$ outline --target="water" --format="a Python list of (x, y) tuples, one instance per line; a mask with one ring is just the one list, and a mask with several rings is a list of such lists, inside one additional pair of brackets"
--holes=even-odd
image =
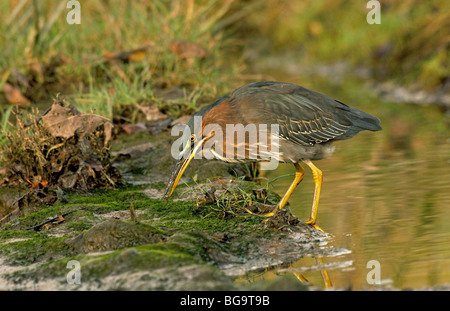
[[(379, 262), (381, 287), (408, 288), (420, 288), (450, 283), (450, 141), (449, 120), (441, 108), (431, 105), (426, 106), (385, 102), (373, 96), (363, 82), (351, 79), (333, 85), (324, 80), (305, 79), (300, 76), (282, 80), (300, 84), (332, 96), (350, 105), (355, 106), (380, 118), (383, 132), (363, 132), (349, 140), (336, 143), (336, 152), (331, 158), (314, 162), (323, 171), (324, 179), (318, 213), (318, 225), (330, 235), (328, 246), (343, 247), (352, 252), (337, 257), (323, 258), (323, 263), (331, 267), (327, 271), (334, 288), (364, 289), (373, 287), (367, 283), (367, 274), (374, 268), (366, 264), (373, 259)], [(308, 219), (313, 196), (314, 184), (309, 167), (304, 165), (306, 171), (305, 178), (293, 194), (289, 202), (292, 213), (303, 220)], [(293, 174), (279, 179), (272, 184), (273, 190), (282, 196), (292, 181), (295, 170), (293, 165), (281, 164), (277, 170), (264, 172), (263, 176), (270, 180), (285, 174)], [(303, 275), (310, 283), (320, 287), (324, 286), (323, 276), (318, 269), (305, 269)], [(318, 265), (315, 258), (305, 258), (292, 265), (298, 268)], [(261, 277), (272, 277), (280, 272), (272, 271)]]

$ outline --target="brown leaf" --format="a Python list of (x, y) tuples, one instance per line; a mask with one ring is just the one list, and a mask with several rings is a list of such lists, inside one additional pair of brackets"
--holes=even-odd
[(125, 124), (121, 126), (124, 131), (128, 134), (133, 134), (139, 132), (147, 131), (148, 130), (145, 124), (143, 123), (137, 123), (135, 124)]
[(200, 44), (192, 42), (188, 42), (184, 41), (178, 42), (174, 41), (170, 43), (170, 49), (173, 54), (176, 55), (181, 58), (188, 59), (199, 58), (203, 58), (207, 57), (209, 53), (208, 53), (206, 49), (201, 46)]
[(0, 175), (6, 175), (8, 173), (8, 169), (3, 167), (0, 167)]
[(76, 183), (79, 178), (78, 174), (70, 172), (64, 175), (59, 178), (59, 185), (64, 189), (73, 189), (76, 184)]
[(152, 122), (150, 121), (155, 121), (165, 119), (167, 118), (167, 116), (159, 111), (158, 107), (154, 106), (144, 106), (137, 104), (136, 103), (136, 107), (144, 114), (147, 121)]
[(46, 225), (45, 223), (42, 227), (45, 231), (46, 229), (46, 231), (51, 229), (53, 225), (52, 223), (48, 223)]
[(112, 130), (113, 125), (111, 121), (101, 116), (93, 114), (85, 114), (80, 112), (74, 108), (64, 107), (57, 103), (54, 103), (49, 112), (42, 117), (44, 127), (49, 130), (50, 134), (55, 137), (71, 138), (76, 134), (82, 139), (83, 137), (92, 133), (96, 130), (98, 126), (104, 124), (105, 139), (104, 143), (107, 144), (111, 138)]
[(31, 190), (35, 189), (39, 189), (41, 184), (41, 176), (34, 176), (31, 182), (28, 178), (25, 178), (25, 180), (29, 183), (30, 183), (31, 186), (30, 187)]
[(150, 45), (148, 45), (135, 49), (126, 51), (122, 51), (114, 53), (112, 53), (108, 52), (104, 53), (104, 57), (109, 60), (119, 60), (123, 62), (123, 63), (136, 62), (143, 61), (147, 55)]
[(60, 211), (57, 213), (58, 221), (56, 223), (58, 224), (63, 222), (64, 220), (65, 222), (65, 218), (63, 217), (61, 212)]
[(3, 90), (8, 101), (11, 104), (23, 106), (28, 106), (30, 105), (30, 101), (25, 97), (24, 97), (19, 89), (14, 87), (10, 84), (5, 82), (3, 85)]

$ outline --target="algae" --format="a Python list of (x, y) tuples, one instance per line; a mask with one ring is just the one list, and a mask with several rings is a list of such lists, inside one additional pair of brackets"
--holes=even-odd
[[(83, 282), (78, 289), (188, 289), (193, 286), (199, 289), (236, 289), (241, 288), (232, 282), (235, 276), (246, 271), (279, 265), (283, 261), (268, 252), (269, 248), (291, 253), (296, 243), (298, 252), (295, 256), (286, 256), (290, 260), (294, 260), (306, 254), (301, 242), (292, 239), (287, 232), (276, 231), (261, 222), (261, 217), (249, 214), (241, 217), (218, 218), (205, 210), (211, 209), (211, 204), (198, 205), (196, 201), (165, 201), (149, 198), (144, 193), (148, 186), (130, 186), (113, 190), (97, 190), (85, 195), (69, 193), (67, 203), (59, 203), (23, 217), (1, 228), (0, 236), (4, 242), (0, 244), (0, 255), (8, 265), (21, 267), (16, 271), (0, 276), (6, 283), (24, 289), (34, 286), (57, 289), (67, 288), (67, 261), (78, 260), (82, 268)], [(22, 229), (43, 221), (61, 211), (79, 209), (67, 217), (62, 223), (45, 228), (38, 232)], [(130, 201), (137, 211), (137, 222), (131, 220), (129, 213)], [(249, 189), (257, 185), (250, 182), (236, 181)], [(126, 282), (129, 278), (136, 278), (136, 283)], [(32, 268), (22, 268), (32, 263)], [(181, 271), (191, 274), (182, 276)], [(11, 239), (27, 238), (17, 241)]]
[[(158, 175), (157, 179), (149, 183), (129, 183), (114, 189), (96, 189), (86, 193), (65, 190), (64, 197), (51, 206), (43, 205), (28, 209), (29, 213), (0, 226), (0, 259), (5, 265), (6, 272), (0, 273), (0, 288), (31, 289), (159, 289), (167, 290), (218, 289), (248, 289), (248, 285), (236, 284), (234, 279), (247, 273), (261, 271), (288, 263), (310, 254), (318, 254), (318, 245), (326, 236), (299, 221), (292, 221), (292, 217), (286, 209), (277, 215), (278, 223), (273, 221), (261, 222), (264, 218), (249, 211), (257, 213), (262, 208), (273, 208), (279, 200), (278, 196), (255, 182), (248, 181), (241, 167), (229, 165), (214, 167), (214, 162), (205, 167), (200, 163), (193, 165), (186, 179), (179, 186), (172, 199), (167, 201), (160, 199), (168, 177), (167, 170), (170, 165), (155, 168), (155, 161), (174, 161), (167, 158), (154, 160), (163, 153), (167, 155), (166, 134), (162, 133), (155, 144), (166, 151), (151, 152), (145, 160), (139, 159), (142, 170), (153, 169), (149, 176)], [(79, 260), (82, 276), (82, 283), (71, 288), (65, 279), (69, 271), (66, 264), (71, 260)], [(203, 201), (207, 192), (212, 193), (212, 201)], [(59, 221), (35, 227), (55, 217)], [(127, 158), (127, 165), (134, 166), (133, 159)], [(72, 212), (62, 219), (55, 216)], [(133, 218), (129, 207), (133, 206)]]

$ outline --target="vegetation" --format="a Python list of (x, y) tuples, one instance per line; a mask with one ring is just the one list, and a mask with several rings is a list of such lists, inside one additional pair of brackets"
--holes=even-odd
[[(295, 217), (284, 215), (270, 223), (262, 223), (258, 214), (269, 212), (279, 199), (270, 189), (249, 181), (257, 178), (253, 167), (213, 163), (214, 173), (194, 160), (184, 175), (194, 180), (188, 183), (181, 182), (173, 197), (192, 196), (184, 200), (161, 201), (167, 175), (174, 162), (168, 147), (170, 123), (179, 117), (191, 115), (201, 107), (246, 82), (270, 77), (270, 71), (257, 70), (259, 64), (269, 63), (272, 56), (290, 57), (289, 65), (304, 69), (343, 62), (349, 68), (365, 68), (369, 78), (436, 93), (446, 93), (449, 83), (449, 2), (445, 0), (381, 1), (381, 25), (371, 25), (366, 22), (366, 1), (322, 0), (289, 1), (285, 0), (179, 0), (129, 1), (115, 0), (83, 1), (81, 5), (81, 25), (66, 23), (67, 1), (11, 0), (0, 2), (0, 183), (0, 261), (15, 266), (36, 264), (34, 268), (6, 274), (11, 280), (23, 284), (31, 279), (64, 278), (67, 260), (76, 259), (82, 263), (86, 278), (92, 281), (122, 274), (124, 283), (111, 285), (108, 289), (125, 289), (130, 273), (144, 273), (142, 289), (192, 289), (192, 282), (200, 289), (237, 289), (236, 284), (218, 268), (223, 264), (247, 263), (277, 253), (281, 244), (286, 252), (273, 260), (278, 264), (291, 262), (306, 254), (322, 255), (320, 247), (289, 241), (281, 228), (309, 233)], [(367, 144), (358, 144), (340, 151), (345, 164), (353, 156), (372, 158), (374, 153), (390, 171), (389, 150), (403, 151), (407, 156), (418, 150), (442, 150), (448, 130), (438, 109), (408, 110), (360, 91), (361, 80), (348, 79), (335, 85), (312, 74), (308, 81), (349, 103), (354, 103), (383, 120), (383, 132), (377, 137), (364, 138), (366, 143), (372, 140), (380, 150), (369, 154)], [(68, 119), (81, 116), (91, 119), (88, 123), (79, 122), (67, 130), (69, 135), (54, 134), (51, 103), (59, 104)], [(121, 181), (124, 174), (148, 177), (146, 186), (132, 186)], [(199, 278), (182, 283), (179, 276), (194, 275), (179, 270), (196, 265)], [(121, 151), (144, 142), (150, 145), (137, 156)], [(412, 128), (426, 134), (421, 138), (411, 139)], [(355, 165), (348, 171), (361, 172), (361, 166)], [(376, 159), (370, 166), (375, 172), (379, 164)], [(144, 193), (144, 188), (157, 195), (150, 197)], [(129, 217), (131, 204), (137, 216)], [(333, 78), (334, 72), (325, 74), (326, 79)], [(218, 281), (209, 288), (209, 280)], [(308, 243), (316, 237), (306, 236)], [(265, 238), (274, 244), (264, 244)]]
[[(0, 45), (6, 47), (0, 53), (0, 90), (6, 83), (19, 91), (25, 97), (35, 103), (47, 101), (58, 93), (69, 95), (78, 108), (86, 112), (94, 111), (111, 119), (116, 116), (123, 120), (136, 121), (132, 115), (126, 113), (124, 106), (138, 104), (159, 106), (162, 111), (174, 116), (190, 113), (199, 105), (210, 101), (226, 90), (227, 78), (240, 71), (239, 62), (230, 62), (227, 56), (235, 45), (226, 28), (234, 21), (232, 1), (209, 0), (205, 1), (160, 1), (142, 2), (117, 0), (82, 3), (82, 24), (68, 25), (65, 17), (68, 11), (65, 1), (57, 3), (29, 0), (19, 1), (8, 1), (0, 3), (0, 18), (4, 21), (0, 25)], [(160, 90), (178, 90), (177, 96), (170, 103), (157, 95)], [(3, 106), (3, 126), (10, 110)], [(6, 92), (0, 99), (4, 105), (9, 102)]]
[[(71, 260), (78, 260), (83, 268), (83, 284), (89, 288), (97, 286), (106, 289), (115, 287), (107, 281), (109, 277), (116, 276), (125, 280), (137, 273), (149, 273), (150, 277), (143, 280), (143, 285), (133, 284), (133, 288), (177, 288), (173, 282), (183, 284), (184, 289), (197, 287), (205, 289), (212, 285), (214, 289), (235, 288), (231, 278), (220, 271), (219, 266), (228, 264), (228, 260), (233, 259), (237, 269), (248, 260), (257, 260), (264, 255), (265, 249), (258, 247), (256, 241), (270, 240), (276, 235), (274, 248), (288, 242), (289, 247), (285, 246), (290, 254), (295, 244), (299, 249), (297, 256), (303, 251), (308, 252), (311, 248), (304, 249), (302, 244), (261, 224), (260, 217), (248, 214), (246, 218), (218, 218), (216, 214), (208, 212), (212, 206), (204, 205), (195, 207), (195, 201), (172, 201), (162, 204), (161, 200), (151, 199), (144, 195), (142, 186), (128, 186), (118, 190), (98, 190), (88, 195), (69, 194), (66, 204), (58, 203), (51, 207), (47, 207), (2, 226), (0, 233), (0, 255), (6, 265), (23, 266), (35, 264), (32, 268), (19, 270), (2, 276), (12, 282), (24, 285), (27, 281), (40, 282), (51, 279), (66, 285), (67, 263)], [(62, 223), (55, 223), (38, 231), (26, 229), (55, 215), (58, 212), (76, 211), (66, 217)], [(193, 278), (201, 277), (196, 285), (177, 271), (190, 267)], [(129, 211), (131, 203), (135, 207), (137, 219), (133, 220)], [(288, 287), (297, 289), (302, 284), (292, 282)], [(153, 275), (164, 271), (164, 278)], [(130, 288), (130, 284), (123, 284), (124, 288)], [(197, 270), (203, 271), (198, 277)]]
[(270, 53), (274, 53), (270, 46), (275, 47), (275, 51), (289, 50), (295, 55), (294, 60), (303, 63), (330, 63), (338, 61), (346, 61), (354, 65), (363, 65), (372, 70), (375, 77), (382, 80), (390, 79), (399, 84), (434, 91), (445, 85), (450, 75), (448, 30), (450, 26), (450, 7), (448, 1), (442, 0), (422, 1), (418, 0), (398, 1), (381, 1), (381, 24), (367, 24), (366, 19), (367, 13), (371, 10), (366, 7), (367, 1), (356, 3), (343, 0), (316, 0), (294, 1), (270, 0), (251, 15), (248, 24), (261, 35), (269, 38), (270, 43), (262, 46)]

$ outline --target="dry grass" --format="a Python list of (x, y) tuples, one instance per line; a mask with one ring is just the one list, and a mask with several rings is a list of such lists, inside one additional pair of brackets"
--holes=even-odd
[[(0, 105), (7, 102), (1, 91), (4, 82), (18, 88), (33, 103), (47, 101), (59, 92), (64, 95), (70, 95), (79, 108), (86, 112), (94, 111), (111, 119), (116, 115), (122, 113), (125, 106), (144, 103), (159, 106), (174, 117), (191, 112), (229, 89), (229, 76), (236, 76), (243, 68), (241, 62), (230, 62), (228, 55), (235, 51), (238, 44), (231, 36), (230, 25), (243, 18), (248, 11), (236, 9), (241, 3), (228, 0), (123, 1), (119, 0), (101, 1), (86, 1), (81, 4), (81, 25), (67, 25), (65, 2), (26, 0), (13, 0), (0, 3), (0, 18), (6, 22), (0, 24), (0, 45), (6, 47), (0, 51)], [(156, 94), (160, 90), (169, 90), (180, 88), (182, 95), (174, 102)]]
[[(60, 187), (64, 189), (85, 190), (101, 187), (113, 187), (120, 181), (120, 177), (110, 163), (109, 147), (105, 138), (109, 136), (105, 125), (100, 125), (85, 135), (80, 135), (78, 130), (71, 137), (62, 137), (53, 135), (46, 124), (41, 121), (41, 115), (38, 109), (34, 108), (31, 112), (19, 111), (14, 111), (15, 119), (15, 124), (10, 123), (10, 129), (7, 133), (3, 133), (5, 141), (0, 147), (0, 164), (3, 168), (3, 173), (1, 186), (12, 186), (27, 187), (31, 189), (38, 189), (44, 187)], [(62, 101), (54, 105), (65, 105)]]

